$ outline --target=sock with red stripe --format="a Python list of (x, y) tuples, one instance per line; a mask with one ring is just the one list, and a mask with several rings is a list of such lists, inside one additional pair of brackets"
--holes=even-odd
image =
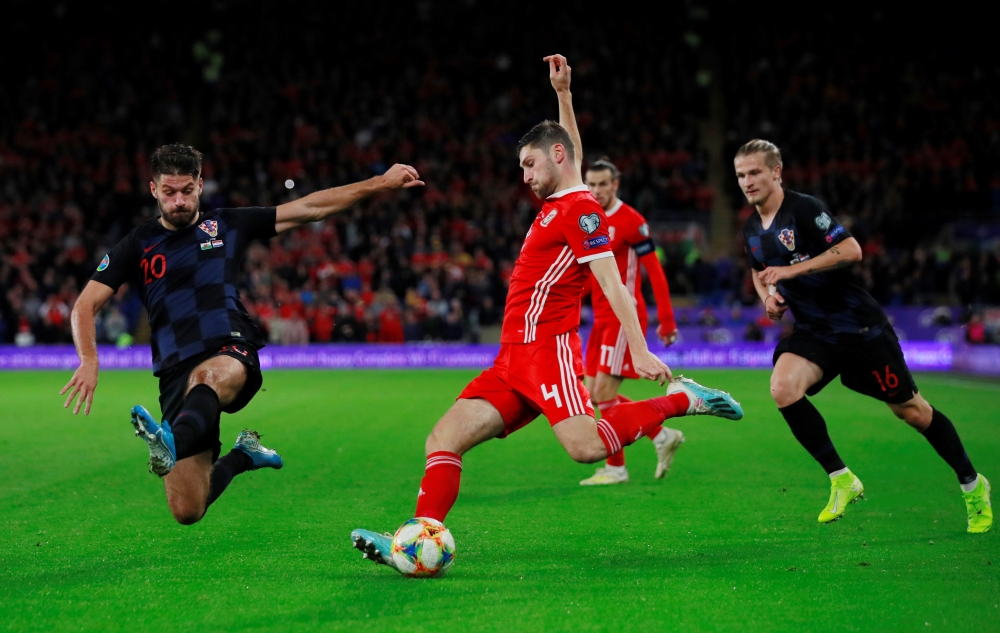
[(445, 518), (457, 499), (459, 491), (462, 466), (462, 459), (460, 455), (446, 451), (437, 451), (429, 455), (427, 459), (425, 474), (422, 480), (418, 497), (415, 516), (435, 519), (443, 523)]
[[(597, 403), (598, 410), (600, 411), (602, 416), (613, 407), (623, 402), (632, 402), (627, 397), (619, 395), (611, 399)], [(621, 467), (625, 466), (625, 455), (622, 449), (606, 457), (606, 466)]]
[(662, 426), (663, 421), (670, 418), (684, 415), (690, 404), (688, 396), (682, 392), (637, 402), (622, 403), (610, 408), (604, 412), (603, 417), (597, 424), (598, 432), (607, 449), (608, 455), (612, 455), (646, 435)]

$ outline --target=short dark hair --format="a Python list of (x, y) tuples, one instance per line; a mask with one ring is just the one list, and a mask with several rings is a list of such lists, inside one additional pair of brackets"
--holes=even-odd
[(203, 154), (191, 146), (177, 143), (162, 146), (154, 151), (151, 157), (151, 167), (154, 178), (164, 175), (190, 175), (197, 179), (201, 174)]
[(620, 172), (617, 167), (613, 164), (607, 156), (603, 156), (587, 167), (587, 171), (601, 171), (605, 170), (610, 172), (611, 180), (618, 180), (620, 177)]
[(545, 120), (535, 126), (520, 139), (515, 152), (519, 157), (522, 150), (526, 147), (534, 147), (547, 152), (554, 144), (562, 144), (565, 148), (570, 159), (575, 161), (575, 148), (569, 133), (557, 122), (550, 120)]

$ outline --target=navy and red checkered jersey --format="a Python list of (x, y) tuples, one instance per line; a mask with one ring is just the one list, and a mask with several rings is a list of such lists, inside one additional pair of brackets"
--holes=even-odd
[[(781, 281), (777, 285), (777, 289), (784, 298), (795, 318), (795, 328), (806, 331), (829, 343), (855, 344), (870, 340), (880, 334), (887, 321), (885, 314), (864, 288), (854, 272), (847, 267)], [(809, 260), (851, 236), (847, 229), (834, 217), (819, 199), (785, 189), (785, 198), (767, 229), (763, 229), (759, 213), (751, 213), (743, 228), (749, 264), (754, 271), (764, 270), (768, 266), (786, 266)]]
[(152, 331), (152, 350), (154, 374), (158, 375), (175, 364), (232, 340), (242, 340), (258, 348), (264, 345), (264, 338), (251, 320), (239, 297), (238, 282), (244, 252), (252, 241), (275, 236), (276, 208), (219, 209), (201, 214), (196, 224), (180, 230), (168, 230), (155, 219), (136, 227), (104, 257), (92, 279), (117, 291), (123, 283), (130, 282), (139, 291)]

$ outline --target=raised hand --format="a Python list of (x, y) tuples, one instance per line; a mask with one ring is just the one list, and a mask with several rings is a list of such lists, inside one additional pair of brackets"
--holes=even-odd
[(68, 408), (79, 394), (73, 413), (77, 415), (85, 402), (85, 415), (89, 415), (95, 390), (98, 382), (98, 365), (89, 363), (81, 364), (65, 387), (60, 392), (60, 396), (70, 391), (63, 408)]
[(679, 336), (679, 332), (677, 328), (675, 328), (671, 331), (667, 332), (663, 330), (663, 326), (662, 324), (657, 327), (657, 336), (665, 346), (669, 346), (676, 342)]
[(549, 64), (549, 76), (552, 87), (558, 92), (569, 91), (571, 80), (571, 70), (565, 57), (559, 54), (545, 56), (542, 60)]
[(415, 168), (411, 166), (402, 164), (394, 164), (382, 177), (384, 180), (384, 187), (386, 190), (397, 189), (406, 189), (425, 185)]

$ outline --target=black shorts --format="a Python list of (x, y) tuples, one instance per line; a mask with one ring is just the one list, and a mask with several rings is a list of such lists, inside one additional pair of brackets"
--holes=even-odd
[(807, 395), (815, 395), (840, 374), (842, 385), (849, 389), (887, 403), (900, 404), (908, 402), (918, 390), (906, 364), (897, 336), (890, 325), (886, 325), (881, 333), (870, 341), (852, 345), (827, 343), (808, 333), (796, 330), (788, 337), (780, 341), (775, 350), (772, 361), (776, 364), (781, 353), (793, 353), (818, 365), (824, 371), (822, 379), (807, 390)]
[[(190, 374), (196, 367), (209, 358), (222, 355), (234, 357), (247, 367), (247, 378), (242, 388), (234, 401), (221, 410), (227, 413), (236, 413), (245, 407), (252, 399), (262, 386), (262, 377), (257, 349), (241, 341), (234, 341), (221, 346), (217, 350), (203, 353), (185, 360), (167, 370), (159, 377), (161, 418), (170, 422), (181, 412), (187, 393), (187, 387)], [(213, 462), (217, 460), (221, 452), (220, 430), (218, 419), (212, 422), (212, 427), (193, 449), (192, 455), (209, 450), (213, 452)]]

